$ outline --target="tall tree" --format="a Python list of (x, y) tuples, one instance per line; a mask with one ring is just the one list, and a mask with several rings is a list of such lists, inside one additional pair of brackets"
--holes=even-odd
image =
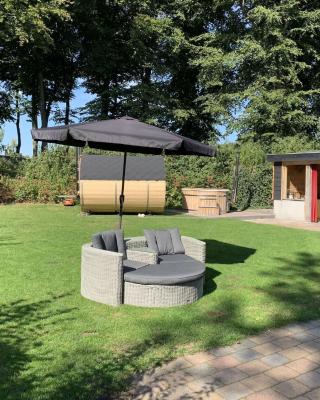
[(122, 92), (126, 83), (131, 79), (130, 71), (133, 66), (131, 61), (132, 57), (132, 51), (128, 45), (128, 26), (132, 18), (130, 2), (116, 0), (111, 2), (107, 2), (103, 0), (90, 1), (78, 0), (75, 17), (79, 30), (79, 34), (81, 42), (81, 49), (80, 62), (82, 75), (85, 80), (85, 86), (92, 93), (97, 94), (97, 100), (89, 105), (89, 113), (94, 118), (101, 118), (116, 117), (122, 114)]
[(16, 153), (19, 154), (21, 149), (22, 142), (21, 123), (21, 117), (24, 115), (30, 115), (30, 102), (26, 96), (23, 96), (22, 92), (13, 88), (12, 88), (10, 92), (12, 101), (12, 121), (14, 121), (16, 128), (17, 139), (16, 146)]
[[(263, 1), (245, 2), (234, 9), (239, 17), (238, 33), (232, 29), (231, 19), (227, 18), (229, 38), (234, 31), (234, 40), (229, 43), (233, 45), (215, 56), (215, 38), (223, 39), (216, 31), (210, 32), (203, 44), (198, 50), (201, 56), (198, 62), (201, 68), (200, 81), (207, 93), (200, 100), (206, 111), (213, 112), (218, 108), (225, 117), (230, 132), (236, 131), (240, 138), (270, 143), (277, 137), (304, 135), (313, 138), (319, 135), (320, 110), (319, 105), (320, 93), (319, 72), (320, 48), (319, 44), (320, 24), (320, 2), (299, 0)], [(217, 82), (219, 91), (213, 90)]]
[[(27, 95), (31, 95), (32, 109), (31, 114), (33, 127), (38, 127), (38, 113), (40, 112), (41, 126), (47, 126), (51, 109), (53, 102), (61, 100), (62, 96), (62, 87), (64, 82), (61, 76), (61, 68), (56, 67), (62, 64), (60, 53), (57, 48), (61, 48), (61, 41), (59, 37), (63, 31), (64, 24), (68, 25), (71, 18), (70, 13), (71, 2), (67, 0), (35, 0), (31, 2), (17, 2), (13, 0), (4, 0), (0, 7), (0, 39), (2, 44), (0, 48), (0, 80), (14, 84)], [(34, 145), (34, 155), (38, 146)]]
[(193, 48), (192, 41), (197, 37), (208, 32), (213, 21), (224, 19), (223, 1), (217, 2), (200, 0), (196, 1), (122, 1), (106, 2), (99, 0), (93, 3), (82, 2), (81, 27), (83, 72), (87, 89), (98, 96), (88, 107), (89, 115), (94, 118), (101, 117), (115, 117), (127, 113), (143, 120), (155, 123), (186, 135), (204, 139), (217, 136), (218, 132), (213, 126), (217, 119), (215, 115), (205, 113), (197, 100), (202, 93), (202, 88), (198, 83), (199, 66), (192, 62)]

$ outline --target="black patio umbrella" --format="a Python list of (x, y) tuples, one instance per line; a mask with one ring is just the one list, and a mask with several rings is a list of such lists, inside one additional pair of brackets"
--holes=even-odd
[(211, 157), (215, 155), (215, 149), (207, 145), (191, 139), (139, 121), (130, 117), (121, 117), (123, 118), (81, 123), (54, 127), (35, 129), (32, 130), (32, 136), (34, 140), (71, 146), (82, 147), (86, 145), (92, 148), (124, 152), (122, 178), (122, 185), (120, 197), (119, 226), (121, 229), (124, 200), (124, 190), (126, 167), (127, 152), (149, 154), (192, 155), (207, 156)]

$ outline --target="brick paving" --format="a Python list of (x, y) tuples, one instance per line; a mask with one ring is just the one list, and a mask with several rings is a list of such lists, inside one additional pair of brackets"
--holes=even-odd
[(131, 390), (121, 396), (121, 399), (140, 400), (156, 400), (160, 399), (177, 400), (241, 400), (285, 400), (289, 399), (302, 400), (320, 400), (320, 320), (303, 323), (289, 325), (283, 328), (271, 330), (263, 334), (251, 337), (231, 346), (218, 348), (179, 358), (148, 372), (137, 379)]

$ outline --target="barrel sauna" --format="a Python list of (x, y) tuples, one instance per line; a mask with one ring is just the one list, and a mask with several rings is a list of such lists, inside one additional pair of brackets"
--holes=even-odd
[(217, 216), (228, 212), (228, 202), (227, 195), (230, 190), (222, 189), (200, 188), (182, 188), (183, 198), (183, 208), (189, 212), (197, 215), (206, 216)]
[[(121, 186), (123, 157), (117, 156), (82, 155), (80, 161), (80, 178), (79, 182), (81, 211), (85, 212), (96, 213), (100, 212), (113, 213), (119, 211), (119, 196), (121, 192)], [(150, 212), (155, 213), (163, 213), (165, 206), (165, 201), (166, 187), (164, 161), (162, 156), (127, 156), (126, 177), (124, 191), (125, 198), (124, 207), (124, 212), (133, 213), (139, 212), (146, 213)]]

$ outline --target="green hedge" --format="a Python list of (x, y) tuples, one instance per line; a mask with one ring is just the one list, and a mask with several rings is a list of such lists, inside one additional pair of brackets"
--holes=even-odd
[(16, 170), (15, 176), (11, 176), (5, 175), (3, 169), (0, 171), (3, 177), (0, 182), (0, 202), (6, 202), (12, 201), (21, 202), (41, 202), (43, 203), (56, 201), (56, 195), (67, 194), (76, 194), (76, 162), (74, 149), (68, 149), (64, 147), (59, 147), (55, 146), (36, 158), (29, 158), (22, 160)]
[(168, 208), (180, 208), (182, 205), (182, 194), (181, 189), (184, 187), (202, 187), (207, 188), (211, 187), (232, 189), (232, 173), (234, 165), (235, 153), (234, 145), (220, 145), (217, 157), (213, 158), (206, 157), (186, 156), (171, 156), (165, 158), (166, 164), (167, 195), (166, 202)]
[(257, 166), (255, 170), (251, 170), (245, 167), (240, 167), (237, 194), (237, 199), (235, 204), (236, 208), (243, 210), (249, 207), (259, 208), (272, 206), (272, 168), (268, 165), (263, 164)]
[[(181, 188), (186, 187), (212, 187), (229, 189), (231, 194), (233, 187), (234, 174), (237, 152), (240, 160), (239, 168), (237, 198), (233, 206), (239, 209), (244, 209), (250, 207), (269, 207), (273, 204), (271, 200), (272, 188), (272, 165), (265, 161), (267, 152), (277, 153), (319, 149), (318, 142), (306, 140), (302, 137), (293, 137), (276, 140), (268, 149), (257, 143), (250, 142), (241, 144), (229, 143), (218, 145), (217, 156), (213, 158), (190, 156), (166, 156), (165, 161), (167, 178), (167, 192), (166, 203), (168, 208), (180, 208), (182, 204), (182, 195)], [(75, 149), (56, 146), (49, 149), (37, 158), (28, 158), (23, 160), (14, 156), (12, 159), (2, 159), (0, 165), (0, 202), (16, 201), (21, 202), (53, 202), (59, 194), (76, 194), (76, 166)], [(98, 153), (89, 149), (85, 149), (86, 153)], [(110, 154), (110, 152), (99, 152), (99, 154)]]
[(319, 142), (307, 140), (302, 136), (279, 138), (271, 146), (267, 147), (255, 142), (237, 143), (228, 143), (219, 145), (216, 158), (194, 157), (166, 157), (167, 181), (167, 206), (176, 208), (182, 206), (182, 194), (181, 189), (184, 187), (207, 187), (224, 188), (230, 190), (230, 199), (233, 188), (234, 173), (236, 161), (236, 154), (239, 153), (240, 158), (236, 201), (232, 206), (241, 210), (251, 207), (259, 208), (272, 206), (272, 165), (266, 162), (266, 155), (269, 153), (279, 153), (305, 151), (319, 149)]

